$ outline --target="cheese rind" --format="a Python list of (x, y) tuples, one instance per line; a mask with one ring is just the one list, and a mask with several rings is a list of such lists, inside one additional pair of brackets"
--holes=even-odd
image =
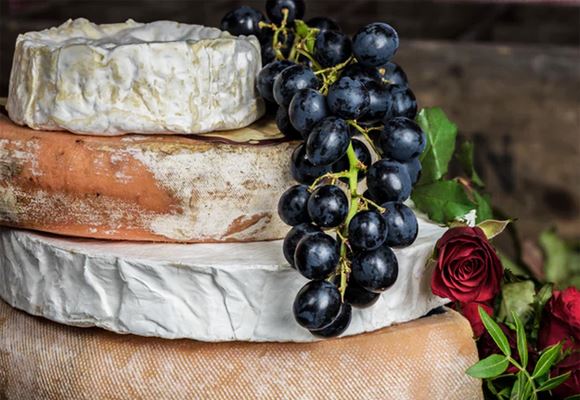
[[(204, 341), (286, 341), (307, 342), (317, 339), (296, 323), (291, 310), (296, 293), (308, 281), (284, 261), (281, 241), (245, 243), (207, 244), (157, 244), (70, 239), (0, 227), (0, 297), (16, 308), (65, 324), (81, 326), (98, 326), (115, 332), (167, 338), (187, 338)], [(430, 288), (431, 268), (428, 264), (435, 242), (445, 230), (438, 226), (420, 219), (418, 239), (411, 247), (395, 250), (399, 264), (399, 274), (396, 283), (382, 295), (377, 303), (368, 309), (354, 310), (351, 324), (345, 335), (373, 331), (386, 326), (418, 318), (447, 301), (432, 294)]]
[(166, 21), (143, 24), (130, 20), (118, 24), (96, 25), (84, 19), (70, 20), (58, 27), (37, 32), (29, 32), (18, 37), (12, 69), (7, 107), (10, 118), (17, 123), (41, 130), (66, 130), (81, 134), (116, 135), (127, 133), (199, 133), (240, 128), (250, 124), (263, 115), (264, 106), (255, 89), (255, 79), (261, 67), (260, 47), (256, 37), (235, 37), (218, 29)]
[(276, 211), (279, 197), (293, 182), (288, 165), (295, 143), (283, 140), (273, 121), (261, 120), (250, 127), (224, 133), (222, 137), (212, 136), (194, 137), (139, 135), (119, 137), (80, 136), (61, 132), (39, 132), (13, 124), (7, 118), (0, 116), (0, 224), (73, 236), (125, 240), (207, 242), (273, 240), (283, 238), (289, 229), (279, 218)]

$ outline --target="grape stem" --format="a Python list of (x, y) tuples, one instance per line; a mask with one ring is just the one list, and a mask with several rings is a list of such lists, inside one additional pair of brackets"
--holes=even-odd
[(381, 155), (381, 153), (377, 147), (375, 146), (374, 142), (370, 137), (368, 133), (369, 132), (373, 130), (380, 130), (375, 127), (376, 128), (364, 128), (358, 124), (356, 120), (347, 120), (346, 123), (354, 127), (365, 139), (372, 148), (374, 152), (378, 155)]
[(278, 39), (280, 32), (286, 32), (286, 26), (289, 12), (287, 8), (283, 8), (281, 11), (283, 15), (283, 18), (281, 22), (280, 27), (276, 27), (276, 25), (272, 24), (275, 27), (272, 41), (273, 41), (272, 45), (274, 50), (276, 54), (276, 60), (283, 60), (284, 56), (281, 51), (281, 45), (278, 41)]

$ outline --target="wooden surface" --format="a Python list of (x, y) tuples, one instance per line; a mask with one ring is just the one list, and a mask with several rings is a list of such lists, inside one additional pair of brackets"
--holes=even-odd
[(464, 371), (477, 360), (477, 353), (468, 322), (455, 312), (450, 311), (368, 334), (307, 344), (287, 343), (206, 343), (184, 340), (168, 340), (117, 335), (102, 330), (66, 327), (16, 311), (0, 301), (0, 399), (14, 400), (107, 399), (334, 399), (414, 399), (476, 400), (482, 398), (480, 381), (467, 376)]

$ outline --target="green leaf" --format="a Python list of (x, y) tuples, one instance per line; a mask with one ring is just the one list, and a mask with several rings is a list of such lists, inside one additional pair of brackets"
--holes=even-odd
[(567, 373), (551, 378), (547, 380), (541, 385), (537, 388), (537, 391), (546, 391), (554, 389), (564, 382), (570, 377), (571, 373), (571, 371), (567, 372)]
[(469, 368), (467, 369), (466, 373), (471, 376), (475, 378), (485, 379), (495, 377), (501, 375), (507, 368), (509, 364), (507, 357), (497, 354), (493, 354), (488, 357), (478, 362)]
[(464, 141), (461, 145), (456, 155), (463, 169), (473, 183), (478, 186), (482, 187), (485, 185), (476, 171), (474, 165), (474, 144), (470, 141)]
[(501, 351), (507, 356), (511, 356), (511, 351), (507, 337), (505, 335), (499, 326), (484, 310), (481, 306), (478, 306), (478, 311), (481, 319), (487, 331), (490, 335)]
[(532, 374), (532, 378), (536, 378), (548, 373), (550, 369), (555, 363), (558, 359), (560, 355), (562, 347), (562, 343), (558, 343), (557, 345), (551, 346), (544, 350), (536, 364), (536, 365)]
[(552, 296), (553, 290), (553, 284), (549, 283), (545, 284), (544, 284), (538, 292), (535, 299), (538, 309), (539, 312), (543, 311), (543, 309), (545, 305)]
[(315, 37), (311, 36), (306, 39), (306, 48), (309, 53), (312, 54), (314, 53)]
[(479, 223), (486, 220), (494, 219), (493, 211), (491, 207), (491, 201), (488, 194), (481, 195), (477, 190), (472, 190), (471, 193), (475, 202), (476, 206), (477, 216), (477, 222)]
[(517, 336), (517, 347), (521, 365), (525, 369), (528, 363), (528, 350), (526, 333), (520, 319), (516, 313), (512, 311), (512, 317), (515, 323)]
[(515, 400), (519, 400), (523, 398), (520, 394), (523, 390), (524, 383), (526, 378), (523, 372), (524, 371), (521, 371), (517, 373), (516, 378), (512, 387), (511, 396), (510, 394), (510, 399)]
[(487, 238), (491, 239), (502, 233), (505, 229), (512, 221), (510, 220), (504, 220), (504, 221), (489, 219), (491, 220), (486, 220), (476, 225), (483, 230)]
[(559, 287), (564, 288), (571, 285), (574, 286), (580, 284), (580, 253), (562, 239), (552, 230), (546, 230), (540, 236), (539, 241), (545, 256), (545, 260), (544, 269), (546, 277), (546, 281), (556, 283)]
[(462, 217), (476, 206), (470, 201), (465, 192), (463, 186), (453, 179), (448, 181), (440, 181), (416, 187), (412, 194), (412, 198), (417, 208), (427, 214), (431, 220), (445, 224), (459, 217)]
[(418, 185), (428, 184), (439, 180), (448, 172), (448, 166), (454, 152), (457, 133), (457, 126), (449, 120), (443, 111), (439, 108), (427, 108), (421, 110), (417, 116), (417, 122), (425, 133), (427, 137), (427, 142), (426, 147), (420, 157), (422, 168), (422, 173)]
[(499, 250), (497, 253), (503, 266), (506, 271), (508, 271), (513, 274), (520, 276), (527, 277), (529, 276), (527, 272), (524, 267), (516, 263), (501, 252)]
[(534, 282), (529, 280), (511, 283), (507, 283), (502, 286), (502, 299), (498, 314), (498, 320), (513, 323), (512, 313), (514, 313), (522, 320), (524, 325), (525, 325), (532, 316), (534, 311), (533, 306), (536, 294)]
[(576, 395), (569, 396), (564, 399), (565, 400), (580, 400), (580, 394), (576, 394)]

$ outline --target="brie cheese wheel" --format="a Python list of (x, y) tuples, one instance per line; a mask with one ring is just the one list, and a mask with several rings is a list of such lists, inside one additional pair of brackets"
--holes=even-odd
[(85, 19), (68, 20), (59, 27), (18, 35), (10, 80), (7, 108), (10, 118), (17, 123), (41, 130), (66, 130), (81, 134), (114, 135), (129, 133), (198, 133), (239, 128), (249, 125), (264, 113), (264, 105), (255, 88), (255, 79), (261, 67), (260, 45), (255, 37), (233, 36), (218, 29), (167, 21), (160, 21), (144, 24), (129, 20), (124, 23), (97, 25)]
[(285, 140), (272, 121), (261, 120), (250, 127), (211, 136), (173, 136), (129, 135), (121, 137), (81, 136), (63, 132), (40, 132), (16, 125), (0, 115), (0, 224), (73, 236), (125, 240), (205, 242), (252, 241), (282, 239), (290, 229), (277, 216), (277, 203), (282, 193), (295, 183), (291, 176), (289, 165), (291, 154), (297, 143)]
[[(98, 326), (115, 332), (166, 338), (188, 338), (203, 341), (289, 341), (304, 342), (318, 340), (294, 321), (292, 305), (297, 292), (308, 281), (287, 264), (283, 256), (281, 241), (244, 243), (196, 244), (162, 244), (70, 239), (0, 227), (0, 297), (16, 308), (65, 324), (80, 326)], [(418, 318), (448, 301), (432, 294), (430, 287), (432, 269), (428, 262), (436, 241), (445, 230), (438, 226), (420, 219), (418, 239), (411, 247), (395, 250), (399, 266), (399, 274), (395, 284), (381, 295), (377, 303), (366, 309), (353, 309), (352, 323), (344, 335), (350, 335), (371, 331), (394, 324)]]

